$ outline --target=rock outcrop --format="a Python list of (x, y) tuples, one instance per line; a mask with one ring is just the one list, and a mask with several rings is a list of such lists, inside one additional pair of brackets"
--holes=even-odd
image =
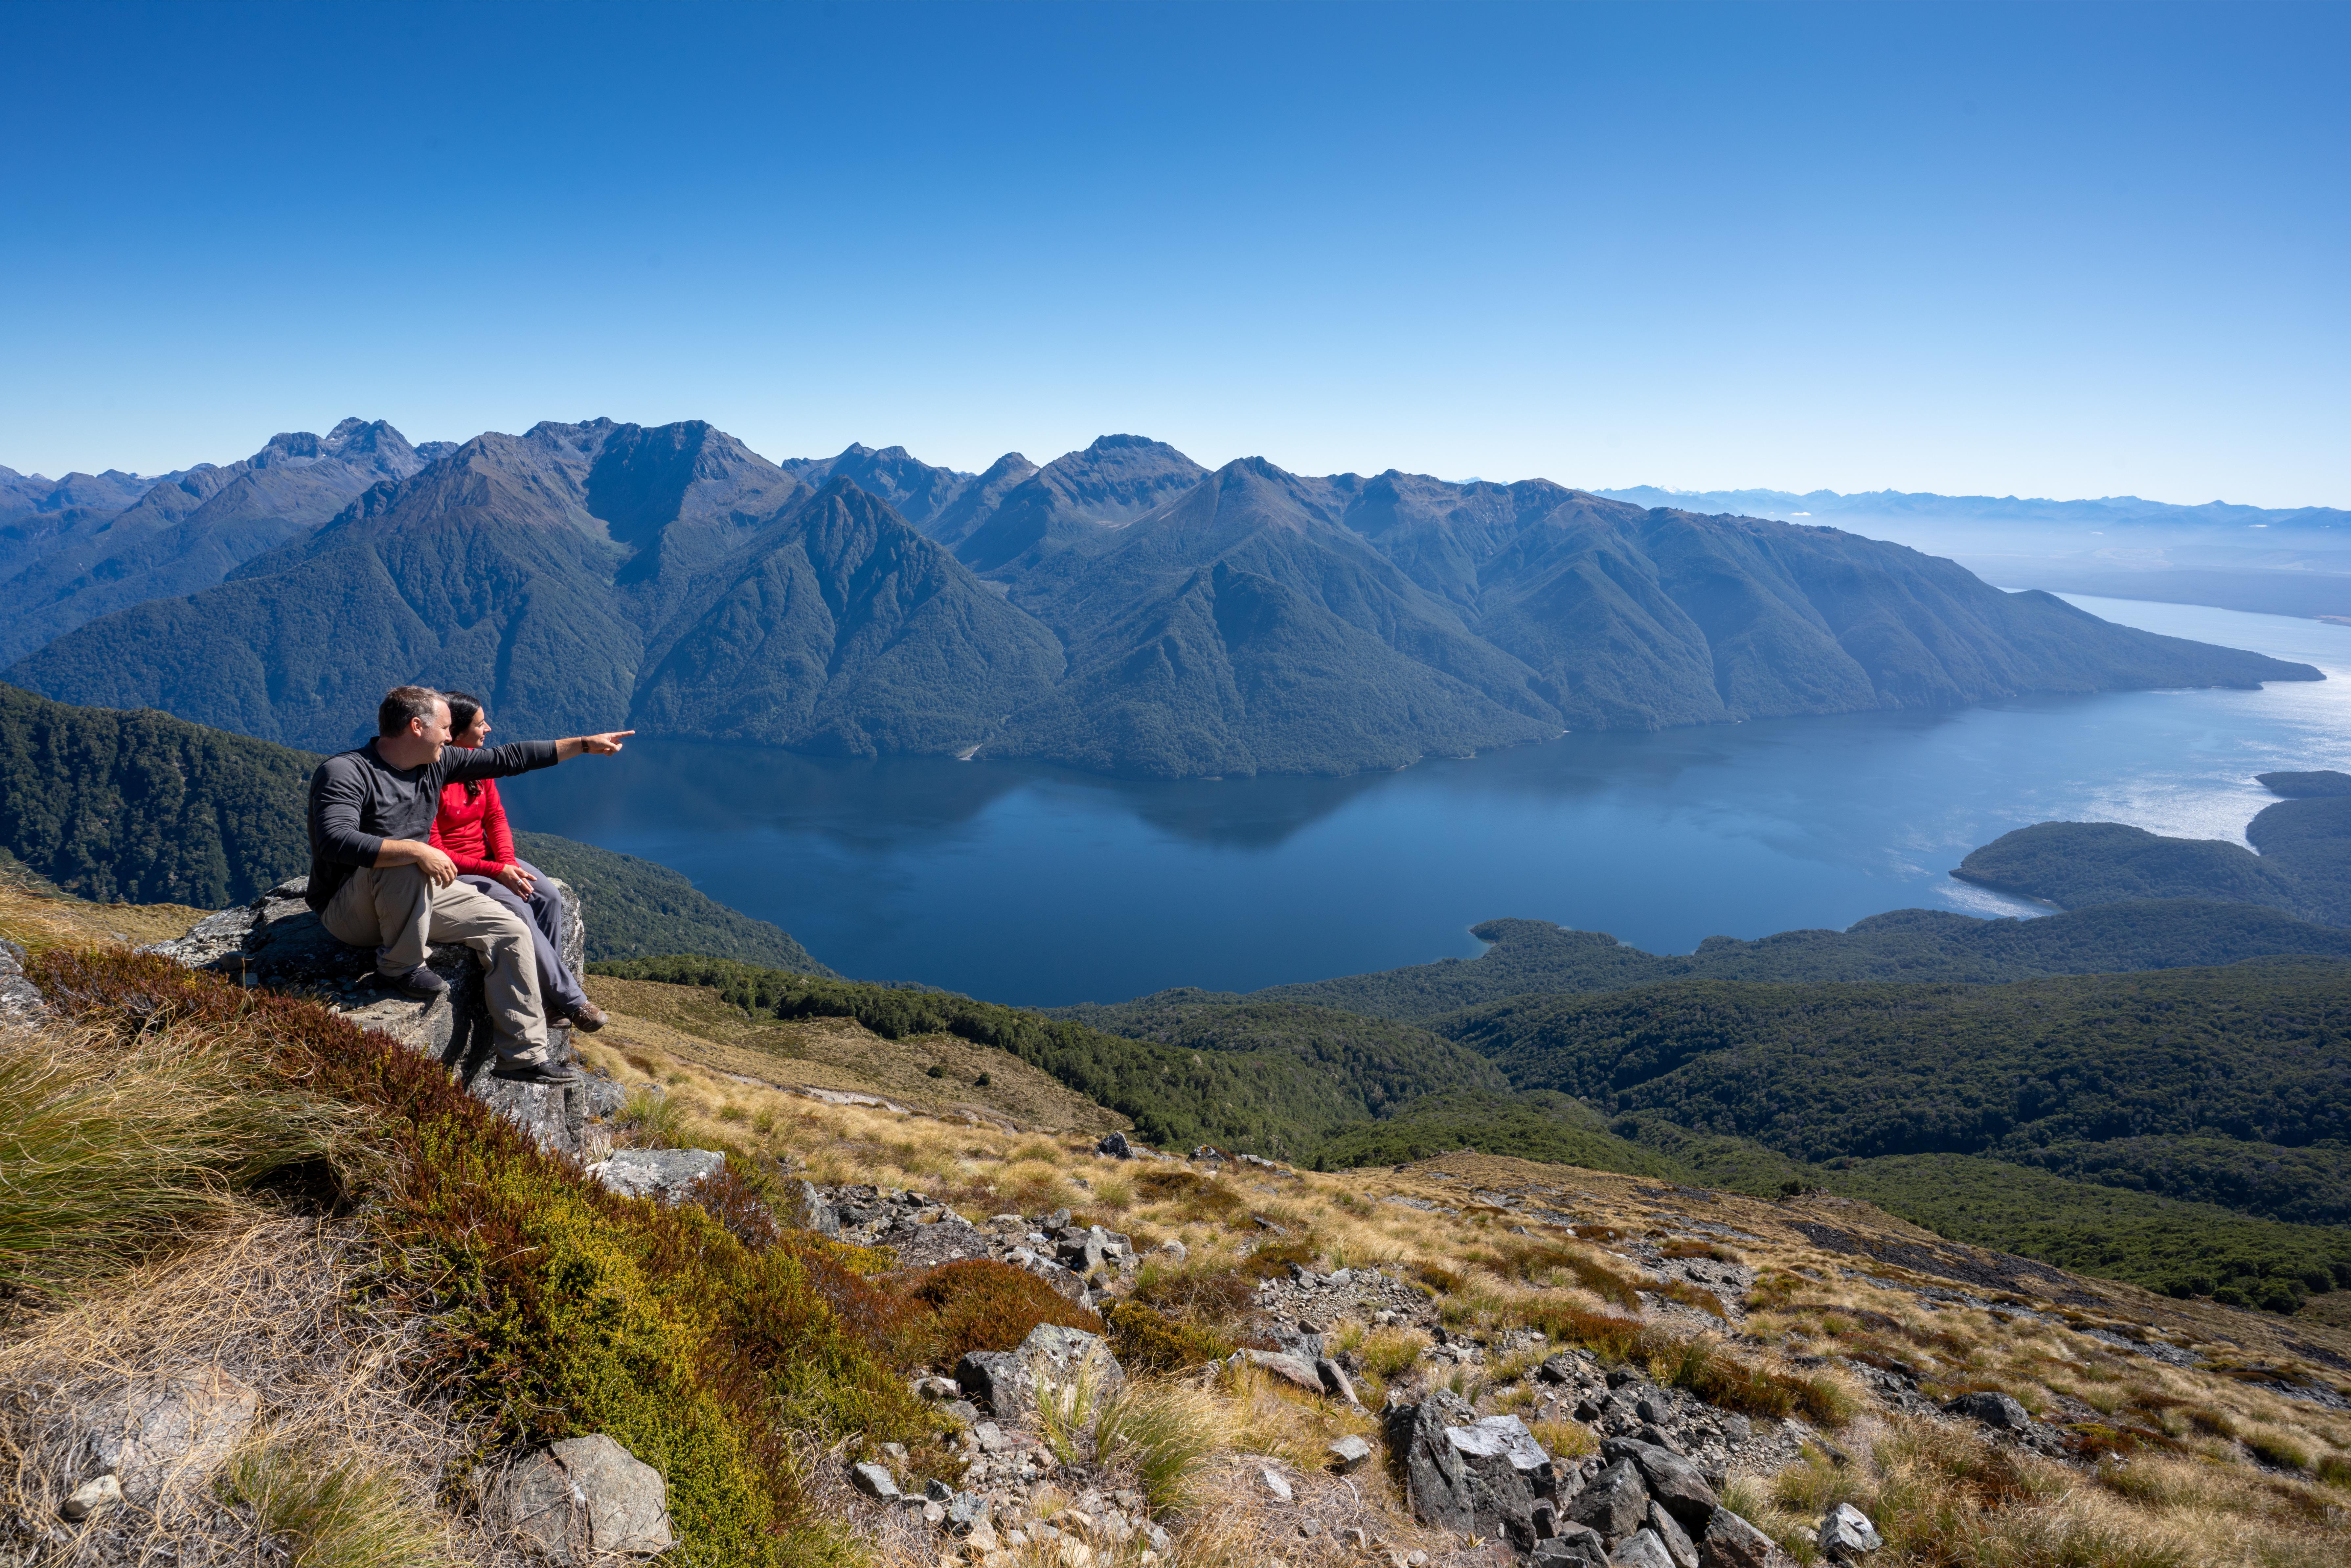
[(690, 1199), (695, 1184), (721, 1175), (726, 1164), (723, 1152), (703, 1149), (622, 1149), (587, 1167), (587, 1173), (611, 1192), (629, 1197), (649, 1197), (666, 1205)]
[[(444, 1063), (474, 1096), (522, 1126), (545, 1148), (580, 1155), (591, 1099), (586, 1083), (555, 1086), (512, 1082), (491, 1075), (495, 1053), (479, 961), (471, 949), (457, 944), (436, 945), (428, 951), (428, 964), (450, 984), (443, 998), (425, 1004), (387, 992), (373, 984), (373, 954), (337, 942), (303, 901), (308, 878), (294, 878), (248, 903), (220, 911), (197, 923), (184, 936), (153, 945), (152, 950), (184, 965), (235, 977), (245, 983), (311, 995), (331, 1009)], [(560, 883), (567, 915), (560, 951), (575, 970), (584, 960), (584, 927), (575, 891)], [(559, 1060), (570, 1060), (570, 1029), (560, 1025), (549, 1032)]]
[(1555, 1517), (1560, 1475), (1550, 1457), (1516, 1416), (1479, 1416), (1460, 1396), (1440, 1388), (1417, 1405), (1397, 1406), (1387, 1414), (1390, 1448), (1401, 1456), (1409, 1506), (1426, 1523), (1466, 1536), (1506, 1539), (1523, 1552), (1557, 1531), (1538, 1529), (1538, 1508), (1546, 1523)]
[(664, 1478), (608, 1435), (600, 1434), (559, 1441), (526, 1456), (508, 1471), (496, 1502), (513, 1530), (551, 1562), (568, 1565), (657, 1555), (676, 1544), (667, 1511)]
[(0, 939), (0, 1024), (36, 1024), (47, 1015), (47, 1003), (37, 988), (25, 977), (26, 950), (13, 942)]
[(260, 1404), (255, 1388), (218, 1368), (204, 1368), (127, 1385), (118, 1396), (89, 1410), (84, 1451), (92, 1479), (113, 1477), (120, 1496), (136, 1505), (152, 1506), (167, 1489), (203, 1489), (254, 1426)]

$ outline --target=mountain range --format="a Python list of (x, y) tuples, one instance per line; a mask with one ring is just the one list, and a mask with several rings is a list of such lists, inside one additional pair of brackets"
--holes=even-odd
[(213, 586), (247, 559), (323, 524), (371, 485), (407, 478), (455, 447), (444, 442), (415, 448), (387, 423), (342, 421), (325, 438), (308, 433), (280, 433), (251, 457), (223, 466), (203, 465), (149, 482), (114, 470), (99, 476), (72, 475), (56, 484), (0, 470), (0, 602), (7, 611), (0, 630), (0, 660), (15, 660), (83, 623), (120, 609)]
[(347, 421), (329, 437), (283, 436), (247, 463), (159, 482), (102, 522), (28, 526), (0, 594), (22, 656), (5, 678), (66, 702), (162, 710), (292, 746), (335, 748), (360, 736), (382, 688), (413, 678), (483, 693), (511, 734), (631, 727), (655, 735), (859, 755), (900, 752), (1040, 758), (1095, 770), (1165, 777), (1352, 772), (1600, 729), (1957, 704), (2020, 694), (2320, 678), (2311, 667), (2110, 625), (2043, 592), (2001, 593), (1951, 562), (1825, 527), (1635, 505), (1541, 481), (1457, 484), (1399, 473), (1303, 476), (1251, 457), (1209, 471), (1163, 443), (1114, 434), (1040, 467), (1011, 453), (977, 475), (925, 465), (896, 446), (775, 465), (701, 421), (650, 428), (602, 420), (484, 435), (446, 452), (411, 447), (386, 425)]

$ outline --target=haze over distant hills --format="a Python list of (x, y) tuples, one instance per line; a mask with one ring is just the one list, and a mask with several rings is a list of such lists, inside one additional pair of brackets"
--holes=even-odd
[(2331, 507), (2262, 508), (2220, 502), (2182, 507), (2128, 496), (2074, 500), (1881, 492), (1842, 494), (1825, 490), (1799, 494), (1764, 489), (1686, 492), (1646, 486), (1598, 492), (1643, 506), (1741, 512), (1779, 519), (1831, 523), (1953, 558), (1992, 582), (2307, 617), (2351, 616), (2351, 512)]
[(916, 752), (1040, 757), (1094, 769), (1165, 776), (1352, 771), (1551, 737), (1563, 731), (1956, 704), (2017, 694), (2318, 678), (2310, 667), (2112, 626), (2042, 592), (2001, 593), (1951, 562), (1825, 527), (1631, 504), (1541, 481), (1454, 484), (1412, 475), (1302, 476), (1250, 457), (1208, 471), (1164, 443), (1114, 434), (1040, 467), (1010, 453), (978, 476), (927, 465), (896, 446), (775, 465), (700, 421), (651, 429), (603, 420), (486, 435), (434, 456), (380, 424), (279, 440), (246, 464), (145, 490), (121, 511), (69, 537), (109, 540), (106, 570), (65, 576), (76, 555), (63, 528), (26, 528), (28, 560), (0, 584), (0, 611), (63, 622), (90, 605), (109, 608), (15, 664), (6, 678), (72, 703), (158, 708), (287, 744), (329, 748), (353, 738), (385, 685), (413, 678), (484, 692), (514, 734), (633, 726), (653, 734), (842, 753)]

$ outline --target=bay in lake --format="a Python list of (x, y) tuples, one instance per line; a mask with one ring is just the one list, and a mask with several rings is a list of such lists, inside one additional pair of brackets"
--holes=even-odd
[(1353, 778), (1158, 782), (1110, 779), (1039, 765), (921, 758), (830, 759), (682, 743), (636, 742), (612, 763), (584, 762), (509, 781), (504, 792), (517, 823), (673, 865), (713, 897), (789, 930), (823, 961), (854, 977), (917, 980), (1000, 1001), (1040, 1005), (1115, 1000), (1179, 984), (1235, 991), (1478, 953), (1469, 925), (1511, 915), (1606, 932), (1653, 953), (1687, 952), (1709, 934), (1752, 937), (1795, 927), (1841, 927), (1884, 909), (1923, 905), (1989, 915), (2036, 912), (1947, 876), (1969, 850), (2013, 828), (2048, 820), (2116, 821), (2169, 834), (2232, 839), (2271, 797), (2252, 780), (2261, 770), (2351, 767), (2351, 627), (2196, 607), (2067, 596), (2117, 622), (2310, 663), (2331, 678), (2244, 692), (2175, 691), (2025, 699), (1976, 707), (1568, 737), (1548, 745)]

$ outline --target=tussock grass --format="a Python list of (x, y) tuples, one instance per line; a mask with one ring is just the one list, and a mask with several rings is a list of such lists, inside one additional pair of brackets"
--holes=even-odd
[[(435, 1511), (436, 1479), (462, 1468), (483, 1434), (434, 1396), (424, 1380), (432, 1347), (423, 1318), (371, 1306), (363, 1287), (371, 1257), (360, 1221), (295, 1218), (236, 1201), (224, 1218), (177, 1250), (116, 1276), (63, 1306), (16, 1323), (0, 1351), (0, 1448), (12, 1461), (0, 1470), (0, 1520), (48, 1520), (71, 1487), (87, 1478), (82, 1412), (107, 1407), (135, 1387), (190, 1368), (215, 1369), (255, 1388), (264, 1413), (277, 1412), (272, 1441), (286, 1452), (334, 1453), (367, 1482), (370, 1512), (409, 1520), (413, 1540), (456, 1541), (446, 1549), (475, 1563), (494, 1560), (496, 1546), (465, 1521)], [(283, 1560), (286, 1523), (263, 1520), (232, 1486), (217, 1494), (206, 1475), (188, 1473), (157, 1500), (149, 1528), (172, 1543), (183, 1568)], [(77, 1564), (107, 1561), (101, 1541), (90, 1536), (44, 1562)], [(409, 1560), (435, 1564), (439, 1545)]]
[(289, 1568), (434, 1568), (459, 1561), (450, 1550), (447, 1523), (411, 1498), (398, 1475), (380, 1461), (353, 1456), (338, 1459), (298, 1444), (248, 1446), (232, 1459), (221, 1488), (229, 1500), (252, 1508), (261, 1531), (283, 1551)]
[(0, 1282), (57, 1290), (128, 1264), (228, 1211), (234, 1193), (303, 1164), (354, 1166), (363, 1158), (350, 1109), (306, 1092), (266, 1082), (259, 1064), (269, 1053), (246, 1030), (230, 1026), (192, 1030), (137, 1030), (120, 1039), (94, 1030), (0, 1031)]
[(921, 1442), (935, 1425), (897, 1376), (894, 1355), (917, 1306), (867, 1281), (827, 1250), (788, 1237), (762, 1249), (747, 1244), (698, 1206), (666, 1207), (614, 1198), (457, 1089), (436, 1064), (303, 1001), (244, 990), (150, 956), (53, 950), (38, 962), (37, 984), (122, 1050), (153, 1030), (250, 1029), (277, 1078), (370, 1114), (382, 1165), (366, 1212), (392, 1299), (425, 1308), (443, 1388), (455, 1413), (494, 1444), (527, 1444), (582, 1431), (604, 1431), (664, 1475), (685, 1561), (763, 1565), (838, 1553), (839, 1524), (813, 1507), (812, 1446), (844, 1438)]

